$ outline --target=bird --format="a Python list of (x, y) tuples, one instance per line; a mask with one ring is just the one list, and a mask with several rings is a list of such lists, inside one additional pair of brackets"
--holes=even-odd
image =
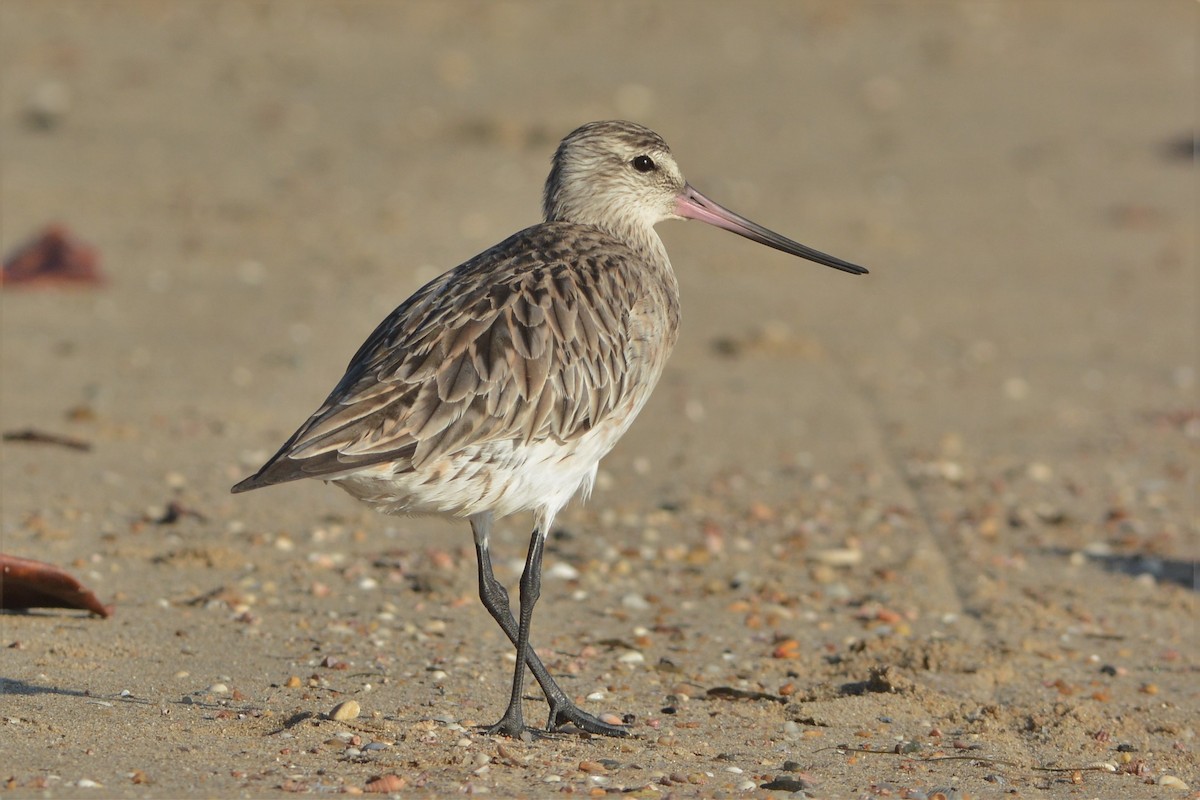
[[(476, 552), (480, 601), (517, 650), (509, 703), (498, 722), (484, 728), (484, 733), (526, 739), (573, 726), (580, 732), (615, 737), (630, 736), (629, 724), (606, 721), (577, 707), (550, 674), (529, 642), (533, 610), (540, 594), (544, 544), (559, 511), (577, 494), (586, 499), (594, 485), (599, 462), (625, 433), (650, 396), (679, 334), (680, 286), (654, 225), (669, 219), (700, 220), (788, 254), (851, 274), (867, 274), (867, 269), (798, 243), (718, 205), (686, 182), (664, 138), (641, 124), (611, 119), (584, 124), (565, 136), (554, 153), (543, 195), (544, 220), (517, 233), (429, 282), (390, 313), (361, 345), (326, 400), (257, 472), (231, 487), (234, 493), (310, 477), (331, 483), (383, 513), (464, 518), (470, 523)], [(489, 539), (495, 520), (518, 512), (532, 512), (534, 524), (519, 585), (519, 614), (514, 619), (506, 588), (493, 574)], [(545, 731), (527, 727), (522, 707), (526, 666), (538, 682), (550, 708)]]

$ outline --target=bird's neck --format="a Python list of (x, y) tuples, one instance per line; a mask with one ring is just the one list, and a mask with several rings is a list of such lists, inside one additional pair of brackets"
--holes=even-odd
[(598, 229), (613, 239), (627, 246), (642, 257), (641, 260), (648, 266), (656, 267), (670, 271), (670, 262), (664, 245), (655, 228), (642, 219), (608, 215), (600, 217), (576, 213), (564, 216), (549, 215), (547, 221), (565, 221)]

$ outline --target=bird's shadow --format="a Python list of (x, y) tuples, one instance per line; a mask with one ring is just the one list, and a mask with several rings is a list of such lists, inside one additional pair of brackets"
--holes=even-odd
[(87, 689), (77, 689), (38, 684), (11, 678), (0, 677), (0, 698), (4, 697), (27, 696), (27, 697), (53, 695), (76, 698), (89, 703), (109, 707), (120, 705), (141, 706), (179, 706), (192, 707), (204, 710), (229, 710), (221, 704), (199, 700), (162, 702), (129, 694), (122, 695), (96, 694)]
[(66, 697), (82, 697), (90, 699), (98, 699), (87, 691), (80, 688), (63, 688), (59, 686), (44, 686), (40, 684), (31, 684), (27, 681), (10, 678), (0, 678), (0, 697), (9, 697), (18, 695), (25, 697), (35, 697), (39, 694), (61, 694)]
[(111, 698), (101, 697), (91, 694), (88, 690), (72, 689), (55, 686), (42, 685), (17, 679), (0, 677), (0, 696), (24, 696), (57, 695), (93, 700), (116, 701), (126, 702), (129, 698)]

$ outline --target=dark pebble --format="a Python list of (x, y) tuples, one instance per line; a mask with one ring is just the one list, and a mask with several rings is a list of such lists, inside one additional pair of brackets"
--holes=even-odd
[(778, 778), (769, 782), (762, 784), (760, 788), (769, 790), (793, 792), (803, 791), (812, 787), (813, 783), (801, 779), (787, 778)]

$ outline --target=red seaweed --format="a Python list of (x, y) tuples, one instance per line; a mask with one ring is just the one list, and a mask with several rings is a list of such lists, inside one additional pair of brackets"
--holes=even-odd
[(86, 610), (101, 617), (108, 618), (113, 612), (113, 607), (102, 604), (93, 593), (65, 571), (51, 564), (4, 554), (0, 554), (0, 610), (22, 610), (32, 608), (66, 608)]
[(0, 284), (7, 286), (94, 285), (105, 283), (105, 279), (100, 271), (98, 250), (92, 246), (81, 241), (67, 228), (60, 224), (51, 224), (33, 238), (19, 246), (6, 257), (0, 275)]

